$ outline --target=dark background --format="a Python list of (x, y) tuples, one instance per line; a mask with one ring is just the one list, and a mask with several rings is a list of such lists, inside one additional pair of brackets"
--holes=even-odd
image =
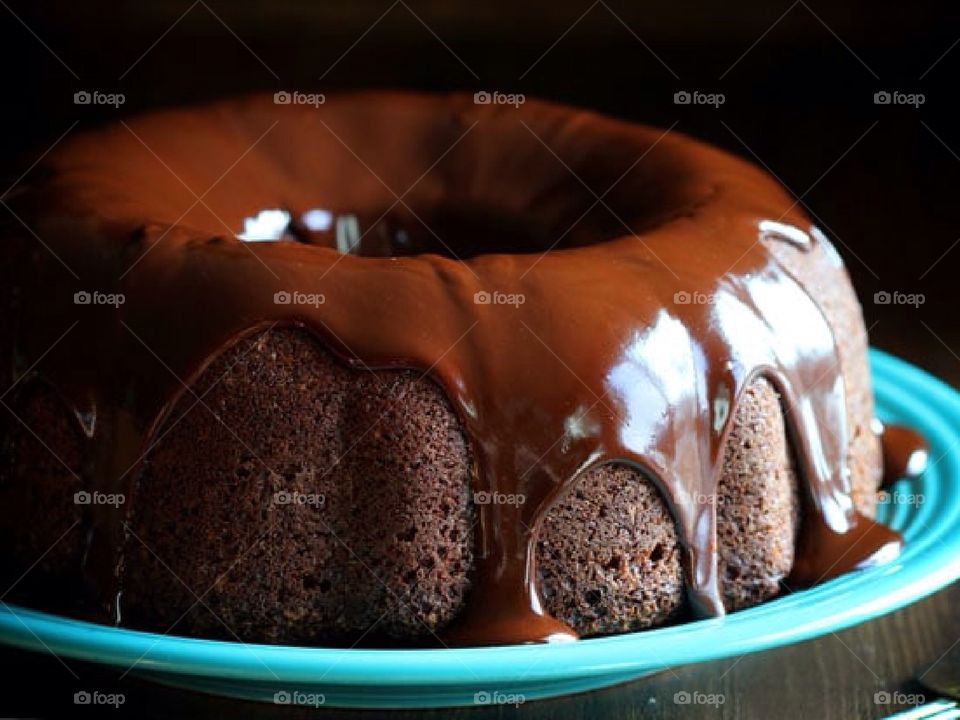
[[(455, 3), (432, 0), (337, 2), (275, 1), (31, 2), (0, 1), (0, 66), (3, 78), (0, 148), (0, 175), (12, 182), (64, 133), (145, 109), (258, 90), (296, 89), (328, 93), (355, 87), (497, 90), (553, 99), (687, 132), (764, 164), (798, 197), (837, 245), (860, 293), (874, 345), (896, 352), (960, 387), (960, 333), (954, 291), (960, 259), (960, 14), (953, 3), (781, 2), (546, 2)], [(934, 661), (957, 637), (956, 587), (905, 611), (846, 633), (745, 659), (727, 672), (727, 661), (669, 676), (587, 696), (520, 708), (520, 715), (608, 717), (679, 713), (669, 700), (677, 689), (724, 690), (737, 700), (721, 710), (727, 716), (800, 712), (819, 717), (882, 716), (871, 696), (878, 689), (907, 688), (918, 664)], [(231, 716), (248, 710), (133, 684), (125, 690), (133, 714), (209, 711)], [(43, 699), (67, 696), (72, 679), (57, 662), (29, 661), (19, 653), (2, 656), (14, 678), (30, 672), (48, 678), (53, 689)], [(124, 93), (127, 102), (119, 109), (73, 104), (78, 90)], [(675, 105), (672, 96), (680, 90), (725, 94), (723, 107)], [(873, 94), (882, 90), (924, 94), (922, 107), (876, 105)], [(875, 304), (874, 292), (922, 293), (922, 307)], [(0, 698), (25, 712), (42, 698), (12, 699)]]

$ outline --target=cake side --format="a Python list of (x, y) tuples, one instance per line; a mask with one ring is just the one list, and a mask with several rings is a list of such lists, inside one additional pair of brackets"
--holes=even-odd
[[(642, 629), (690, 616), (685, 595), (683, 552), (668, 508), (656, 486), (639, 471), (625, 466), (604, 466), (586, 473), (570, 494), (551, 509), (541, 530), (537, 559), (547, 610), (585, 635), (601, 635)], [(725, 606), (728, 612), (750, 606), (777, 595), (792, 566), (799, 513), (796, 479), (777, 393), (762, 377), (749, 386), (741, 403), (724, 451), (723, 470), (717, 493), (719, 569)]]
[(882, 473), (881, 443), (873, 431), (874, 405), (868, 354), (868, 330), (865, 325), (861, 305), (843, 262), (830, 240), (817, 230), (814, 245), (806, 250), (781, 242), (767, 242), (768, 248), (802, 284), (824, 313), (836, 338), (841, 372), (845, 385), (848, 434), (848, 463), (853, 489), (853, 499), (858, 509), (869, 517), (873, 517)]
[(25, 381), (19, 384), (4, 400), (5, 407), (0, 410), (0, 561), (0, 573), (9, 601), (26, 603), (34, 607), (72, 614), (82, 613), (85, 593), (81, 572), (82, 556), (85, 545), (84, 511), (85, 486), (82, 480), (82, 437), (80, 428), (67, 406), (51, 388), (41, 383)]
[[(684, 616), (683, 570), (675, 527), (661, 519), (670, 515), (663, 497), (649, 480), (636, 470), (607, 466), (586, 474), (566, 497), (560, 498), (545, 518), (538, 548), (538, 562), (548, 611), (586, 634), (607, 634), (645, 628)], [(724, 451), (723, 469), (717, 492), (719, 571), (726, 610), (742, 609), (778, 595), (792, 567), (802, 509), (802, 493), (783, 416), (782, 399), (770, 383), (760, 378), (747, 388)], [(841, 260), (827, 238), (820, 235), (811, 247), (801, 248), (776, 240), (763, 241), (819, 304), (835, 335), (846, 392), (849, 435), (848, 464), (856, 507), (868, 517), (874, 516), (881, 473), (879, 443), (872, 430), (873, 400), (867, 353), (867, 337), (859, 302)]]
[[(319, 644), (429, 642), (457, 616), (469, 591), (476, 525), (470, 476), (471, 457), (460, 424), (438, 385), (409, 371), (373, 371), (346, 368), (304, 330), (282, 328), (252, 334), (216, 358), (178, 402), (159, 431), (135, 488), (122, 572), (124, 623), (145, 629), (249, 641)], [(546, 515), (537, 558), (547, 609), (584, 635), (608, 634), (664, 624), (686, 617), (682, 554), (672, 517), (656, 488), (633, 468), (614, 465), (589, 470), (574, 492)], [(796, 482), (777, 394), (766, 380), (749, 387), (727, 444), (718, 500), (721, 578), (727, 609), (746, 607), (776, 594), (791, 565), (798, 510)], [(37, 477), (24, 469), (3, 483), (9, 493), (36, 487), (40, 493), (17, 501), (21, 518), (38, 512), (43, 493), (62, 493), (68, 472), (55, 460), (50, 461), (65, 472)], [(50, 396), (41, 396), (36, 417), (59, 432), (46, 440), (65, 455), (72, 421)], [(25, 561), (43, 551), (63, 522), (51, 528), (37, 527), (36, 539), (18, 551)], [(49, 451), (27, 433), (37, 458)], [(65, 570), (47, 565), (54, 581)]]
[[(303, 330), (279, 328), (246, 338), (211, 363), (193, 388), (200, 399), (184, 394), (162, 429), (137, 486), (122, 576), (127, 621), (138, 628), (174, 627), (179, 633), (253, 641), (314, 644), (402, 638), (412, 643), (427, 638), (453, 619), (469, 587), (475, 519), (470, 494), (468, 453), (458, 421), (434, 382), (409, 371), (381, 372), (347, 368)], [(190, 529), (190, 543), (183, 543), (184, 531)]]

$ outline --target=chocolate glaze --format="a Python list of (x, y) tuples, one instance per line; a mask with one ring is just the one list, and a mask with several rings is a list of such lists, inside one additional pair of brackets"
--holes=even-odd
[(925, 439), (913, 429), (900, 425), (886, 425), (878, 423), (878, 434), (881, 440), (883, 463), (883, 474), (882, 487), (887, 488), (899, 479), (911, 479), (920, 476), (927, 466), (929, 449)]
[[(526, 503), (482, 505), (476, 579), (463, 616), (449, 634), (452, 642), (475, 645), (575, 638), (574, 632), (542, 610), (534, 564), (535, 536), (547, 508), (596, 463), (629, 462), (653, 478), (670, 504), (686, 549), (689, 597), (700, 615), (723, 614), (717, 567), (715, 495), (724, 445), (742, 393), (754, 376), (765, 375), (780, 392), (807, 500), (795, 580), (810, 583), (862, 564), (900, 543), (897, 535), (857, 513), (850, 496), (844, 383), (833, 333), (818, 305), (761, 241), (785, 241), (804, 249), (826, 240), (772, 181), (742, 161), (683, 137), (542, 103), (513, 108), (473, 105), (468, 97), (357, 95), (314, 109), (248, 100), (144, 117), (68, 141), (45, 159), (16, 200), (17, 210), (79, 279), (74, 284), (62, 265), (30, 236), (19, 233), (30, 257), (19, 278), (14, 376), (43, 355), (32, 372), (60, 390), (88, 437), (83, 478), (91, 489), (134, 494), (137, 469), (172, 405), (214, 356), (245, 333), (269, 323), (301, 324), (352, 366), (422, 369), (442, 384), (463, 423), (475, 460), (475, 490), (526, 496)], [(120, 508), (90, 505), (84, 570), (99, 608), (119, 620), (118, 554), (128, 502)], [(295, 219), (314, 207), (357, 216), (364, 238), (355, 255), (336, 252), (330, 234), (291, 224), (283, 241), (246, 243), (236, 238), (246, 219), (264, 208), (287, 208)], [(119, 308), (73, 304), (73, 293), (81, 290), (124, 293)], [(532, 134), (549, 146), (596, 192), (613, 187), (599, 204)], [(276, 293), (323, 294), (322, 304), (276, 303)], [(44, 356), (56, 336), (79, 318), (80, 325)]]

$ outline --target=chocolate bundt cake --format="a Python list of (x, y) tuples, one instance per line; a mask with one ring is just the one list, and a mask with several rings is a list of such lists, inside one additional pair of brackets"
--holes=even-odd
[(3, 412), (0, 482), (0, 565), (14, 601), (126, 626), (203, 637), (304, 644), (509, 643), (617, 633), (735, 610), (872, 562), (898, 548), (900, 537), (872, 520), (881, 467), (860, 307), (832, 244), (773, 180), (746, 162), (683, 136), (537, 101), (518, 108), (474, 103), (471, 97), (360, 93), (313, 106), (258, 97), (147, 115), (66, 139), (40, 161), (5, 200), (12, 214), (3, 227), (4, 299), (0, 344), (10, 371)]

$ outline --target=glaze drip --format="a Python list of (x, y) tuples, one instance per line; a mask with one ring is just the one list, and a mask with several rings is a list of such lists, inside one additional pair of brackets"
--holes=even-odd
[[(82, 326), (37, 365), (34, 372), (58, 389), (88, 426), (84, 483), (101, 491), (134, 493), (137, 470), (176, 399), (216, 355), (246, 333), (272, 323), (304, 326), (351, 366), (424, 370), (442, 385), (462, 420), (476, 462), (475, 491), (525, 496), (526, 503), (482, 505), (475, 586), (449, 639), (462, 645), (549, 641), (577, 636), (543, 610), (534, 565), (536, 534), (545, 513), (585, 470), (601, 462), (629, 462), (655, 481), (673, 510), (686, 551), (688, 591), (694, 608), (704, 616), (724, 613), (717, 569), (716, 498), (722, 450), (741, 396), (752, 378), (766, 376), (780, 393), (807, 504), (793, 580), (806, 584), (871, 561), (899, 546), (899, 537), (855, 511), (847, 468), (847, 423), (844, 384), (834, 335), (819, 306), (771, 252), (769, 243), (786, 242), (802, 252), (825, 240), (779, 189), (750, 165), (678, 136), (536, 102), (517, 110), (471, 104), (469, 99), (361, 95), (314, 110), (252, 100), (131, 120), (134, 131), (189, 184), (205, 187), (247, 147), (224, 136), (255, 139), (275, 122), (277, 128), (199, 204), (121, 127), (76, 138), (43, 161), (44, 178), (18, 199), (18, 208), (80, 279), (67, 289), (62, 264), (38, 250), (18, 289), (22, 328), (61, 328), (81, 317)], [(117, 620), (123, 512), (98, 506), (86, 518), (90, 538), (84, 568), (96, 606)], [(263, 208), (288, 208), (292, 218), (329, 207), (331, 224), (295, 222), (274, 241), (246, 242), (233, 236)], [(356, 251), (338, 253), (333, 218), (354, 216), (361, 232)], [(95, 288), (123, 293), (120, 307), (76, 307), (72, 294)], [(530, 127), (589, 184), (611, 189), (601, 206), (530, 134)], [(25, 331), (16, 338), (20, 366), (46, 351), (51, 338)], [(344, 150), (344, 144), (379, 162), (376, 178)], [(441, 154), (444, 160), (427, 176), (416, 177)]]
[(925, 440), (920, 434), (910, 428), (900, 425), (885, 425), (877, 421), (875, 430), (881, 441), (883, 464), (883, 478), (882, 487), (888, 488), (899, 479), (913, 479), (920, 476), (926, 468), (929, 457), (929, 449)]

